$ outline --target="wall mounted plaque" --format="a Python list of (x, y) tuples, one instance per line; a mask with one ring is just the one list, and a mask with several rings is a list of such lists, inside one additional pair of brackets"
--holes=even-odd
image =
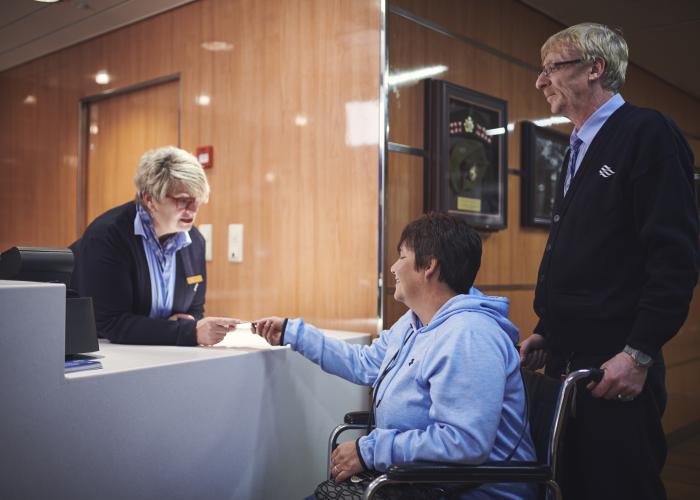
[(521, 160), (522, 164), (521, 195), (521, 225), (526, 226), (550, 226), (553, 207), (558, 187), (562, 164), (569, 145), (569, 136), (551, 129), (537, 126), (530, 122), (523, 122), (521, 128)]
[(507, 223), (507, 105), (505, 101), (440, 80), (426, 80), (426, 147), (430, 155), (426, 158), (425, 206), (426, 210), (442, 211), (458, 215), (466, 219), (473, 227), (494, 230), (505, 228)]

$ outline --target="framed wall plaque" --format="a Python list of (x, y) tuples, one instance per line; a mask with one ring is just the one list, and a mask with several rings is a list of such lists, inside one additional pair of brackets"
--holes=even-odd
[(562, 133), (546, 128), (537, 126), (530, 122), (523, 122), (521, 130), (522, 143), (521, 148), (522, 175), (521, 184), (521, 225), (526, 226), (549, 226), (551, 222), (552, 212), (557, 191), (562, 165), (569, 143), (569, 137)]
[(426, 211), (434, 210), (456, 214), (466, 219), (473, 227), (492, 230), (505, 228), (507, 223), (507, 103), (502, 100), (440, 80), (426, 80), (426, 148), (430, 153), (426, 160), (425, 199)]

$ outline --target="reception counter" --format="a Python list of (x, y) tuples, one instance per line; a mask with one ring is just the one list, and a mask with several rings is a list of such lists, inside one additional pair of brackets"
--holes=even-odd
[[(327, 435), (347, 411), (367, 408), (367, 389), (333, 377), (286, 347), (273, 348), (244, 342), (238, 347), (213, 347), (127, 346), (101, 341), (98, 355), (103, 369), (63, 374), (65, 289), (62, 285), (0, 281), (0, 392), (1, 398), (0, 424), (0, 499), (289, 499), (306, 497), (325, 476)], [(327, 335), (353, 343), (369, 343), (369, 334), (327, 331)]]

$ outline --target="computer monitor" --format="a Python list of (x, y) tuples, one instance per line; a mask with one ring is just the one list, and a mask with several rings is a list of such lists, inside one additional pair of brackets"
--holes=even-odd
[[(24, 281), (63, 283), (68, 290), (74, 265), (74, 255), (70, 249), (57, 248), (14, 247), (0, 254), (0, 279)], [(75, 292), (69, 291), (66, 298), (65, 353), (67, 357), (83, 353), (98, 351), (99, 347), (97, 338), (92, 300), (90, 297), (79, 297)]]
[(0, 279), (24, 281), (64, 283), (67, 287), (70, 283), (74, 262), (72, 250), (65, 248), (13, 247), (0, 254)]

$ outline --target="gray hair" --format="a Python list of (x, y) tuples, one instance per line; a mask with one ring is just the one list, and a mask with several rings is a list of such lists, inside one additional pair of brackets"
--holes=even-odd
[(596, 58), (604, 60), (606, 64), (601, 80), (602, 88), (613, 92), (618, 92), (624, 84), (629, 55), (628, 46), (621, 33), (604, 25), (595, 23), (581, 23), (565, 29), (551, 36), (543, 45), (541, 49), (541, 55), (543, 59), (550, 50), (562, 48), (568, 48), (576, 50), (584, 61), (593, 62)]
[(141, 157), (138, 164), (134, 181), (136, 186), (136, 202), (143, 204), (142, 194), (148, 193), (158, 201), (161, 200), (180, 184), (193, 196), (202, 203), (207, 203), (210, 189), (205, 173), (201, 165), (193, 155), (186, 151), (173, 146), (167, 146), (145, 152)]

